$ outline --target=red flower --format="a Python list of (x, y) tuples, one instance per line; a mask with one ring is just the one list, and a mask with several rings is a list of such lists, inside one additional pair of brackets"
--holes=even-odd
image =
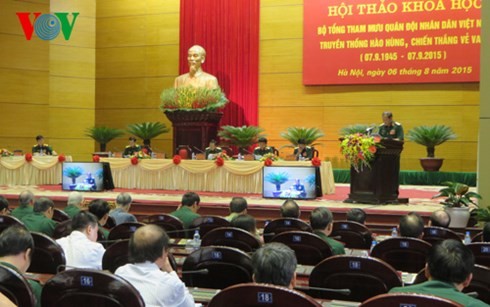
[(381, 141), (381, 137), (377, 135), (378, 136), (374, 136), (373, 138), (375, 143), (379, 143)]
[(365, 157), (364, 156), (360, 151), (357, 156), (358, 156), (359, 159), (364, 160), (365, 160)]
[(311, 160), (311, 164), (316, 167), (322, 166), (321, 165), (321, 159), (317, 158), (319, 157), (315, 157)]
[(142, 151), (144, 154), (148, 154), (148, 149), (147, 148), (143, 148)]
[(33, 158), (32, 154), (30, 153), (26, 153), (25, 155), (25, 159), (27, 162), (31, 162)]
[(173, 163), (176, 165), (180, 164), (181, 163), (182, 157), (179, 155), (174, 155), (173, 159)]
[(64, 163), (62, 162), (66, 161), (66, 156), (65, 158), (64, 154), (60, 154), (58, 157), (58, 161), (61, 163)]
[(133, 165), (137, 165), (138, 163), (138, 158), (135, 156), (131, 158), (131, 164)]
[(216, 165), (220, 167), (224, 165), (224, 159), (222, 157), (218, 157), (216, 160)]
[(370, 146), (369, 149), (369, 151), (374, 154), (375, 152), (376, 154), (377, 148), (376, 150), (376, 146), (372, 145), (374, 146)]
[(94, 163), (95, 162), (99, 162), (100, 160), (100, 156), (98, 155), (93, 155), (92, 159)]
[(266, 166), (270, 166), (274, 163), (273, 162), (270, 158), (268, 158), (264, 161), (264, 165)]

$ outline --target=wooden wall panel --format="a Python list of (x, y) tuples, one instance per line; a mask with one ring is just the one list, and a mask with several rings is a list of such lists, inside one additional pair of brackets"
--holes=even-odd
[(139, 47), (115, 48), (97, 48), (96, 53), (96, 70), (97, 78), (126, 78), (145, 77), (145, 55), (146, 49), (143, 45)]
[(95, 79), (75, 78), (70, 78), (51, 76), (50, 79), (50, 106), (55, 107), (80, 108), (84, 108), (95, 109)]
[(0, 0), (0, 33), (17, 35), (25, 38), (22, 27), (16, 14), (18, 12), (34, 12), (49, 13), (49, 2), (44, 0), (34, 1), (28, 1)]
[(48, 79), (48, 71), (33, 71), (18, 69), (0, 69), (0, 102), (24, 104), (42, 104), (46, 105), (48, 102), (48, 92), (49, 88)]
[(7, 34), (0, 34), (0, 54), (0, 68), (8, 68), (18, 70), (18, 69), (33, 71), (47, 71), (49, 68), (47, 57), (48, 58), (49, 43), (45, 41), (37, 39), (33, 39), (30, 41), (26, 40), (24, 36)]
[(52, 44), (50, 50), (50, 74), (54, 76), (61, 76), (83, 78), (95, 78), (95, 48), (88, 48), (65, 46)]
[[(61, 31), (57, 39), (53, 40), (53, 44), (58, 45), (70, 46), (75, 47), (94, 48), (94, 36), (96, 24), (95, 23), (95, 17), (89, 17), (82, 15), (82, 11), (77, 19), (72, 31), (70, 38), (66, 41)], [(72, 12), (77, 10), (74, 9), (69, 11)], [(70, 16), (70, 21), (72, 20)]]

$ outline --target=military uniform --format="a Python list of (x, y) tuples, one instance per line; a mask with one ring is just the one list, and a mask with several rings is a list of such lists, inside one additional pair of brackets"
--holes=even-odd
[[(26, 278), (26, 279), (32, 290), (33, 294), (36, 299), (36, 307), (40, 307), (41, 305), (41, 300), (42, 286), (38, 282), (28, 278)], [(16, 268), (13, 264), (6, 262), (0, 262), (0, 264), (12, 269), (18, 273), (22, 275), (22, 274), (17, 267)]]
[(123, 154), (123, 156), (131, 156), (135, 154), (135, 153), (140, 151), (141, 149), (142, 148), (138, 145), (132, 146), (129, 145), (125, 147)]
[(47, 218), (43, 213), (37, 212), (33, 212), (33, 213), (25, 216), (21, 220), (29, 231), (40, 232), (45, 234), (51, 237), (57, 224), (56, 222), (51, 219)]
[(52, 155), (53, 151), (52, 147), (47, 144), (41, 144), (43, 145), (35, 144), (32, 148), (32, 152), (33, 154), (36, 153), (50, 155)]
[(62, 210), (72, 219), (81, 209), (78, 207), (74, 205), (69, 205)]
[(459, 291), (452, 284), (441, 281), (435, 280), (431, 280), (422, 283), (410, 286), (404, 287), (396, 287), (391, 289), (388, 293), (414, 293), (421, 294), (432, 295), (452, 300), (466, 307), (479, 306), (489, 306), (489, 305), (479, 300), (469, 296)]
[(401, 124), (397, 122), (392, 122), (392, 124), (388, 126), (384, 125), (386, 124), (381, 124), (379, 127), (379, 135), (384, 138), (391, 139), (395, 139), (402, 140), (404, 139), (404, 135), (403, 128)]
[(98, 223), (98, 228), (101, 233), (102, 233), (103, 237), (104, 238), (98, 238), (98, 241), (103, 240), (108, 240), (109, 233), (110, 231), (99, 224)]
[(193, 220), (201, 216), (198, 214), (193, 212), (189, 206), (180, 206), (182, 207), (178, 210), (171, 212), (170, 215), (171, 215), (178, 218), (182, 221), (184, 228), (187, 229), (191, 227)]
[(29, 205), (20, 205), (12, 211), (11, 215), (16, 218), (20, 220), (25, 216), (33, 213), (33, 207)]
[(319, 230), (314, 230), (313, 233), (317, 235), (327, 243), (330, 247), (332, 251), (333, 255), (341, 255), (345, 254), (345, 252), (344, 245), (340, 242), (334, 239), (329, 237), (323, 232)]
[(215, 149), (210, 149), (212, 148), (208, 147), (205, 150), (205, 155), (206, 159), (212, 160), (215, 157), (213, 156), (210, 159), (209, 154), (214, 155), (221, 153), (223, 150), (219, 147), (215, 147)]
[(256, 147), (253, 152), (255, 159), (259, 159), (265, 155), (268, 154), (273, 154), (274, 152), (272, 147), (267, 146), (263, 149), (259, 148), (261, 147)]
[[(313, 157), (313, 150), (310, 146), (306, 146), (301, 155), (305, 160), (311, 160)], [(295, 155), (297, 160), (301, 160), (299, 158), (298, 152), (299, 154), (299, 147), (296, 147), (294, 150), (294, 155)]]

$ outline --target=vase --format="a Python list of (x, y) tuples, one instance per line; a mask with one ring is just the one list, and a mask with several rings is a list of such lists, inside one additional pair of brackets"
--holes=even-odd
[(447, 208), (446, 211), (450, 216), (451, 217), (451, 221), (449, 227), (452, 228), (466, 228), (467, 225), (469, 220), (470, 216), (469, 208), (465, 207), (453, 207), (451, 208)]
[(426, 157), (428, 158), (420, 158), (420, 162), (422, 167), (424, 170), (425, 171), (440, 171), (438, 170), (442, 167), (443, 161), (445, 159), (439, 158), (432, 158)]

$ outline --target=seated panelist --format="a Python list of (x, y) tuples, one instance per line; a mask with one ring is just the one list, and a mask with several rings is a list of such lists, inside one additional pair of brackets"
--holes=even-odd
[(306, 161), (310, 161), (312, 159), (313, 155), (313, 151), (312, 147), (306, 145), (306, 141), (303, 139), (299, 139), (297, 143), (298, 143), (298, 148), (297, 146), (294, 150), (294, 155), (298, 161), (302, 160)]
[(56, 155), (56, 153), (52, 148), (52, 147), (47, 144), (44, 143), (44, 137), (41, 135), (37, 135), (36, 138), (37, 144), (35, 144), (32, 148), (32, 154), (37, 155)]
[(205, 150), (205, 158), (208, 160), (213, 160), (216, 156), (218, 154), (222, 152), (222, 150), (221, 148), (216, 146), (216, 142), (215, 140), (211, 140), (209, 143), (209, 148), (208, 146)]
[(136, 138), (132, 136), (130, 137), (129, 138), (129, 145), (126, 146), (123, 153), (123, 157), (126, 157), (134, 155), (135, 153), (140, 151), (142, 147), (136, 144)]
[(258, 139), (258, 147), (255, 148), (253, 152), (253, 153), (255, 160), (259, 160), (260, 159), (265, 155), (270, 153), (273, 154), (273, 148), (268, 146), (267, 145), (267, 139), (264, 137), (262, 137)]

